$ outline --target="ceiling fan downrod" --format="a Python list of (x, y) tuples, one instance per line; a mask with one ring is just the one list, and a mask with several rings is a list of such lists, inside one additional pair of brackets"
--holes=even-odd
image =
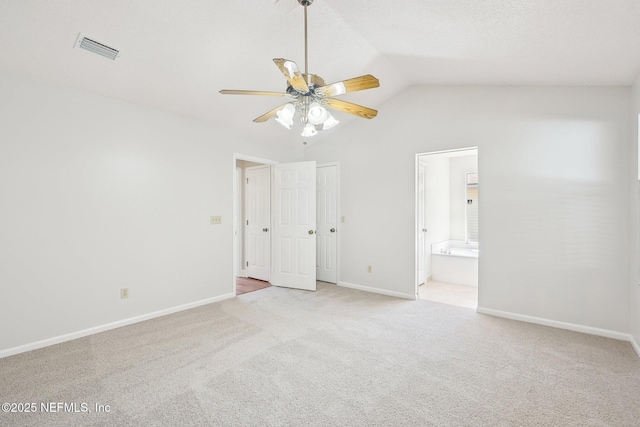
[(309, 74), (308, 73), (308, 42), (307, 19), (307, 6), (310, 6), (313, 2), (313, 0), (298, 0), (299, 4), (304, 5), (304, 30), (305, 52), (305, 75)]

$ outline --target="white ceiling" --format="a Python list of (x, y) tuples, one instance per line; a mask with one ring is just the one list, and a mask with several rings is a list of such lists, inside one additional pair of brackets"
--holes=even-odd
[[(0, 0), (0, 69), (90, 91), (236, 129), (247, 136), (300, 144), (299, 129), (288, 131), (272, 121), (257, 125), (251, 120), (283, 102), (280, 98), (219, 95), (219, 89), (284, 90), (287, 85), (271, 58), (282, 57), (296, 61), (304, 68), (303, 9), (296, 0), (55, 0)], [(453, 0), (367, 1), (317, 0), (309, 9), (309, 71), (323, 77), (328, 83), (370, 73), (381, 79), (381, 88), (341, 96), (346, 100), (375, 108), (407, 86), (423, 84), (507, 85), (630, 85), (640, 71), (640, 0)], [(122, 56), (114, 62), (73, 47), (80, 33), (120, 50)], [(343, 113), (335, 114), (342, 124), (313, 138), (316, 140), (337, 131), (353, 118)]]

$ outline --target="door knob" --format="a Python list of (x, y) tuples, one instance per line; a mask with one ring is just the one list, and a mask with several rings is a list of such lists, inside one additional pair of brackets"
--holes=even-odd
[(263, 232), (268, 232), (268, 228), (263, 228)]
[(314, 234), (314, 230), (309, 230), (308, 233), (309, 234), (311, 235)]
[(335, 228), (331, 228), (330, 231), (331, 232), (333, 233), (337, 230)]

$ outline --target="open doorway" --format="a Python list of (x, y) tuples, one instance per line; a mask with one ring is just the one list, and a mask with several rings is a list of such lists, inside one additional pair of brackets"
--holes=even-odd
[[(233, 159), (233, 220), (234, 224), (233, 253), (233, 291), (237, 296), (247, 286), (258, 285), (254, 290), (272, 286), (316, 291), (316, 161), (281, 163), (234, 154)], [(249, 283), (244, 279), (261, 280), (263, 284)]]
[(234, 160), (235, 164), (234, 255), (234, 287), (236, 295), (247, 293), (270, 287), (270, 262), (271, 258), (270, 231), (270, 164), (276, 163), (268, 160), (238, 156)]
[(474, 148), (420, 154), (416, 156), (416, 298), (470, 308), (477, 308), (478, 292), (478, 264), (480, 251), (478, 206), (479, 198), (478, 149)]

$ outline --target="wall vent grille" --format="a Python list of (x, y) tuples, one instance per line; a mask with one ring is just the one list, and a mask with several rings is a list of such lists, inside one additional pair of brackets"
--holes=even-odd
[(79, 48), (84, 49), (112, 60), (114, 60), (118, 57), (120, 53), (118, 50), (80, 34), (77, 42), (75, 47)]

